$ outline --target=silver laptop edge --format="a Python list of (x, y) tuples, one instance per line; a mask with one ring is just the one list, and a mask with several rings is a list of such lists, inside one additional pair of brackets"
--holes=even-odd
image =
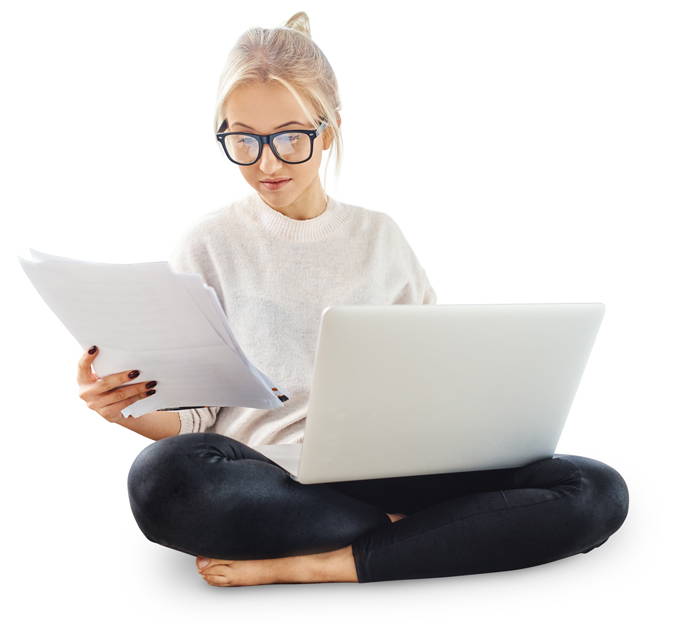
[(325, 307), (321, 315), (303, 444), (260, 445), (256, 449), (283, 467), (297, 482), (312, 483), (515, 467), (553, 454), (581, 379), (605, 311), (604, 303), (379, 305), (338, 305)]

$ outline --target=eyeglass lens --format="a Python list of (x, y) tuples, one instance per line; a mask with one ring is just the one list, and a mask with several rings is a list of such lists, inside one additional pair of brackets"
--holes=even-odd
[[(289, 162), (299, 162), (308, 159), (311, 149), (311, 139), (307, 134), (289, 132), (276, 136), (273, 140), (274, 148), (281, 158)], [(242, 134), (233, 134), (225, 137), (226, 148), (230, 156), (237, 162), (244, 164), (253, 163), (257, 157), (259, 146), (258, 140), (253, 136)]]

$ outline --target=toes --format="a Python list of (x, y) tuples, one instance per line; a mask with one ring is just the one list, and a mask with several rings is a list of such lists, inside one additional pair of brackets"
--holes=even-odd
[(206, 576), (205, 575), (204, 579), (209, 585), (218, 586), (226, 586), (233, 585), (231, 581), (228, 577), (216, 575)]
[[(227, 565), (231, 564), (234, 560), (220, 559), (210, 558), (201, 556), (197, 556), (195, 561), (198, 571), (203, 573), (204, 569), (209, 569), (217, 565)], [(200, 565), (201, 562), (204, 565)]]
[(209, 566), (205, 571), (201, 571), (202, 576), (209, 576), (207, 577), (216, 576), (225, 576), (231, 574), (230, 567), (226, 565), (222, 564), (216, 564), (218, 565)]

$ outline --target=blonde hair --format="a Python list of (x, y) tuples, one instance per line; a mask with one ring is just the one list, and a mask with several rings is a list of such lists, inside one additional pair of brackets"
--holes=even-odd
[(226, 64), (219, 81), (214, 127), (216, 133), (225, 118), (224, 112), (229, 96), (238, 86), (275, 81), (287, 88), (296, 100), (306, 116), (317, 128), (322, 118), (329, 123), (323, 133), (332, 132), (333, 137), (326, 164), (326, 169), (334, 148), (336, 152), (336, 172), (339, 177), (343, 151), (343, 142), (337, 118), (341, 105), (336, 77), (330, 64), (324, 54), (311, 38), (309, 18), (303, 10), (289, 18), (283, 26), (269, 29), (260, 27), (250, 28), (241, 35), (227, 57)]

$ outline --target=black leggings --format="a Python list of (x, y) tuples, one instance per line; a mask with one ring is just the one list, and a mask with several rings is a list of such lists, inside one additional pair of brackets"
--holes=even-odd
[[(189, 433), (162, 439), (144, 447), (133, 463), (128, 474), (128, 489), (133, 516), (145, 536), (153, 542), (188, 554), (224, 559), (260, 559), (325, 552), (351, 545), (359, 582), (437, 577), (520, 569), (587, 552), (600, 545), (621, 526), (627, 515), (629, 498), (625, 481), (615, 469), (599, 460), (561, 453), (517, 468), (313, 484), (298, 484), (282, 467), (248, 445), (217, 433)], [(407, 517), (392, 523), (385, 513), (406, 513)]]

